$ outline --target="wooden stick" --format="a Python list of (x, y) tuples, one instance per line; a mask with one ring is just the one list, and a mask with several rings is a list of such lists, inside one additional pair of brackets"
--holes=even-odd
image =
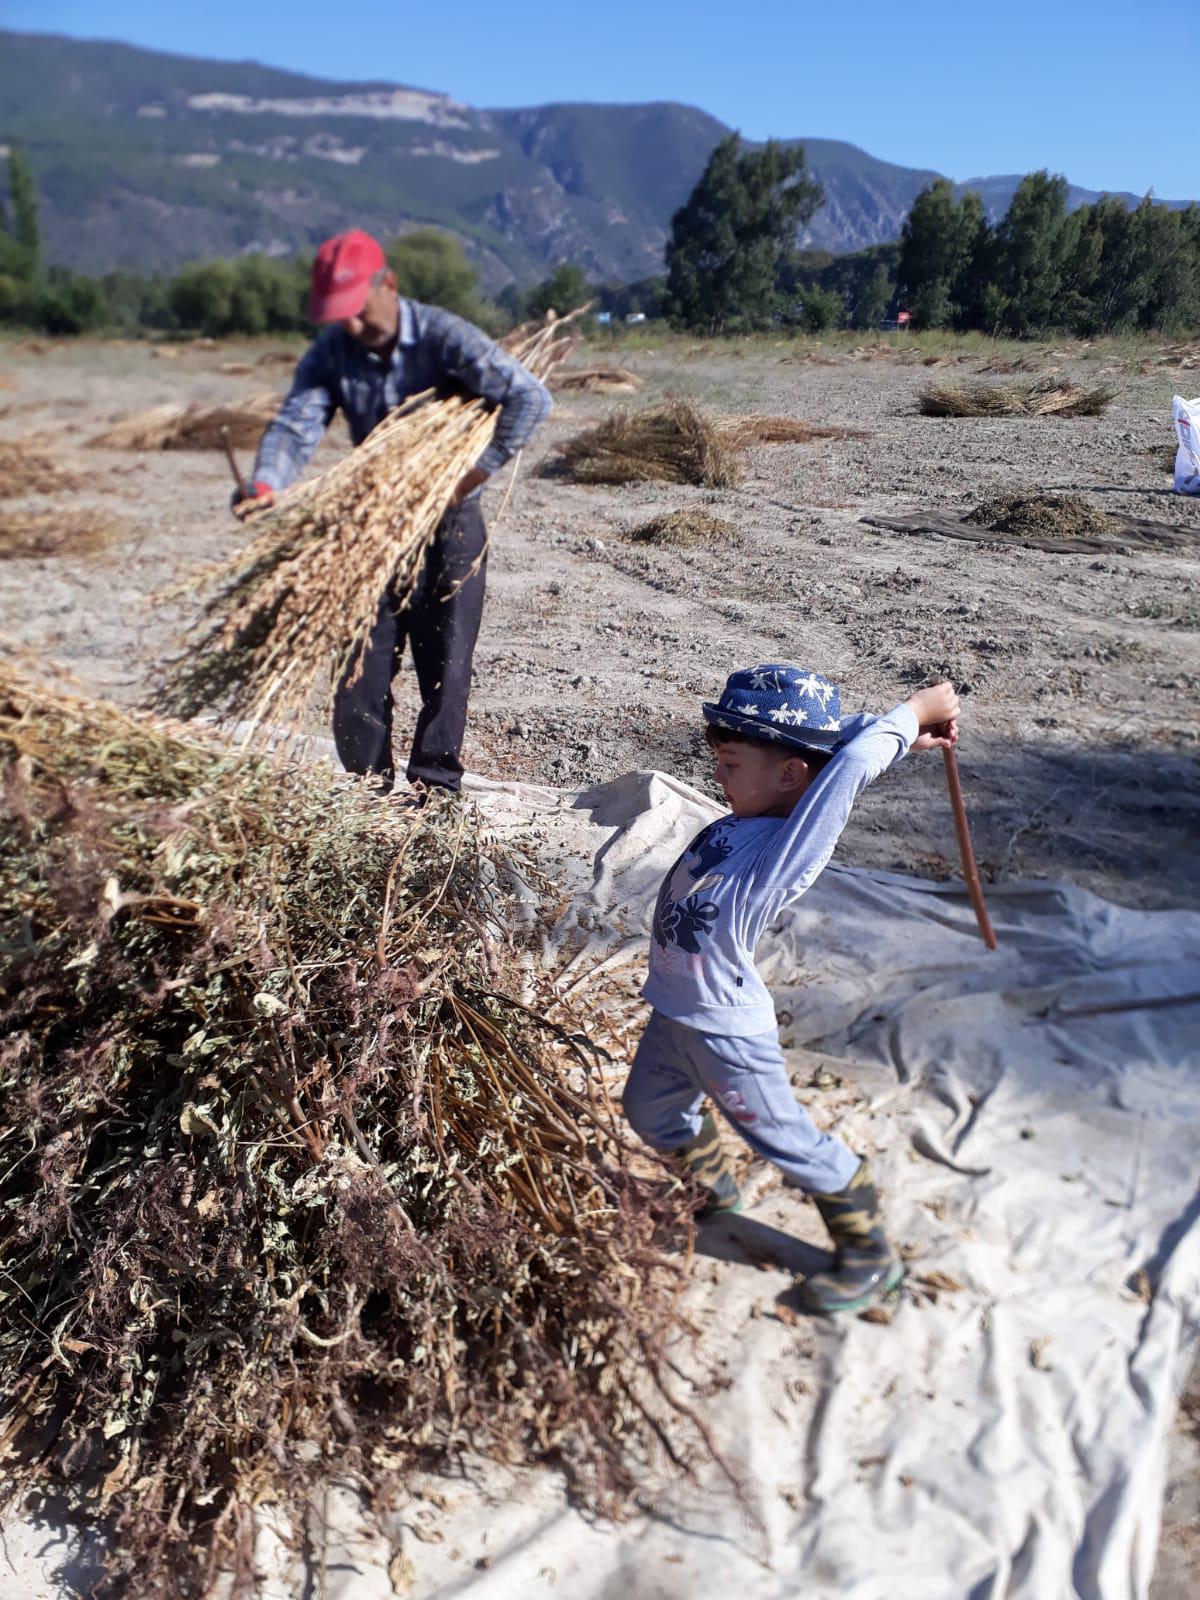
[(1051, 1007), (1029, 1019), (1036, 1021), (1054, 1022), (1060, 1019), (1120, 1013), (1137, 1010), (1155, 1009), (1200, 1003), (1200, 990), (1182, 994), (1136, 998), (1106, 1003), (1069, 1008)]
[(985, 902), (982, 887), (974, 857), (955, 752), (952, 747), (943, 747), (943, 753), (963, 873), (982, 938), (989, 949), (997, 949), (997, 943)]
[(232, 445), (228, 426), (222, 426), (221, 431), (222, 443), (234, 480), (239, 495), (239, 499), (243, 501), (251, 497), (249, 489), (240, 471)]

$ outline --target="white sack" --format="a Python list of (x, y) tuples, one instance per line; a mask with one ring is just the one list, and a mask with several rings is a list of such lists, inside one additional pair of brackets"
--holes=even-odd
[(1175, 492), (1191, 495), (1200, 495), (1200, 398), (1187, 401), (1176, 395), (1173, 400), (1173, 420), (1178, 441), (1175, 469)]

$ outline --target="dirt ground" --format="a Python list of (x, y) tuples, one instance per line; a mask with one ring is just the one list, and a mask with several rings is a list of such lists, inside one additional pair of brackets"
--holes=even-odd
[[(1175, 496), (1162, 457), (1171, 440), (1170, 395), (1200, 390), (1200, 375), (1155, 352), (1099, 347), (1017, 352), (1036, 368), (1119, 389), (1102, 418), (935, 419), (919, 416), (915, 397), (926, 381), (975, 376), (990, 357), (979, 341), (867, 352), (758, 341), (716, 346), (669, 340), (618, 355), (646, 381), (639, 403), (673, 392), (721, 413), (765, 412), (861, 429), (864, 437), (761, 447), (749, 454), (740, 486), (718, 491), (662, 486), (580, 487), (540, 473), (554, 444), (606, 412), (609, 399), (566, 395), (524, 461), (504, 517), (492, 527), (488, 604), (478, 651), (466, 762), (487, 775), (578, 786), (636, 767), (662, 767), (709, 787), (698, 709), (733, 668), (782, 658), (822, 671), (843, 685), (843, 710), (883, 709), (935, 676), (952, 675), (965, 696), (960, 765), (984, 879), (1064, 876), (1113, 901), (1143, 907), (1195, 906), (1200, 899), (1197, 703), (1200, 669), (1200, 504)], [(123, 523), (126, 533), (92, 556), (0, 561), (0, 635), (62, 661), (100, 691), (137, 700), (188, 610), (150, 597), (191, 567), (229, 553), (245, 535), (228, 514), (229, 474), (219, 453), (118, 453), (85, 446), (111, 420), (171, 400), (229, 401), (288, 382), (286, 365), (257, 365), (265, 345), (155, 351), (133, 343), (0, 344), (0, 441), (37, 441), (77, 481), (74, 489), (0, 502), (0, 509), (93, 511)], [(873, 530), (861, 518), (936, 508), (962, 513), (998, 492), (1078, 492), (1099, 508), (1169, 522), (1196, 535), (1194, 554), (1059, 554)], [(939, 759), (867, 795), (839, 851), (846, 861), (938, 877), (956, 871), (956, 852)], [(1182, 1600), (1200, 1581), (1200, 1386), (1192, 1387), (1180, 1421), (1154, 1600)], [(729, 544), (680, 550), (631, 542), (628, 532), (653, 514), (699, 506), (733, 525)], [(396, 684), (401, 739), (418, 702), (408, 669)], [(346, 443), (337, 430), (313, 463), (327, 466)], [(508, 475), (484, 496), (494, 518)]]

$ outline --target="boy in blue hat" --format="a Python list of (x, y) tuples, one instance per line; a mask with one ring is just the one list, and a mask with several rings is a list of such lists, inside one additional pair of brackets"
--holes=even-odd
[(703, 704), (707, 738), (731, 813), (703, 829), (666, 876), (655, 907), (645, 997), (654, 1007), (633, 1062), (623, 1098), (627, 1117), (640, 1136), (657, 1149), (678, 1158), (709, 1192), (701, 1215), (740, 1209), (742, 1200), (713, 1116), (700, 1110), (707, 1097), (747, 1143), (814, 1198), (834, 1242), (833, 1268), (804, 1280), (803, 1295), (810, 1309), (825, 1313), (860, 1310), (898, 1285), (903, 1272), (886, 1239), (868, 1164), (834, 1136), (820, 1133), (793, 1094), (778, 1037), (773, 1002), (754, 965), (753, 952), (763, 929), (808, 889), (826, 866), (860, 791), (909, 751), (954, 746), (960, 703), (950, 682), (921, 690), (883, 716), (841, 717), (838, 689), (825, 678), (789, 665), (769, 664), (730, 675), (719, 703)]

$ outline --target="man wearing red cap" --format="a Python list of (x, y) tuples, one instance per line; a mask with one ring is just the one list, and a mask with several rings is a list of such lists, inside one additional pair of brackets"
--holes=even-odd
[(356, 682), (344, 678), (335, 695), (333, 721), (338, 756), (349, 771), (378, 774), (386, 792), (394, 786), (391, 685), (407, 639), (411, 647), (422, 701), (406, 776), (413, 785), (458, 789), (473, 653), (482, 613), (486, 564), (486, 532), (478, 496), (485, 480), (524, 446), (552, 406), (546, 388), (475, 325), (440, 308), (427, 306), (401, 296), (380, 244), (362, 231), (349, 231), (322, 243), (313, 266), (310, 314), (314, 322), (326, 325), (297, 367), (290, 392), (260, 442), (253, 473), (253, 495), (233, 508), (241, 518), (266, 507), (303, 470), (338, 408), (346, 417), (354, 445), (360, 444), (387, 413), (411, 396), (431, 388), (480, 395), (500, 409), (494, 439), (458, 485), (407, 606), (399, 611), (390, 589), (384, 593)]

